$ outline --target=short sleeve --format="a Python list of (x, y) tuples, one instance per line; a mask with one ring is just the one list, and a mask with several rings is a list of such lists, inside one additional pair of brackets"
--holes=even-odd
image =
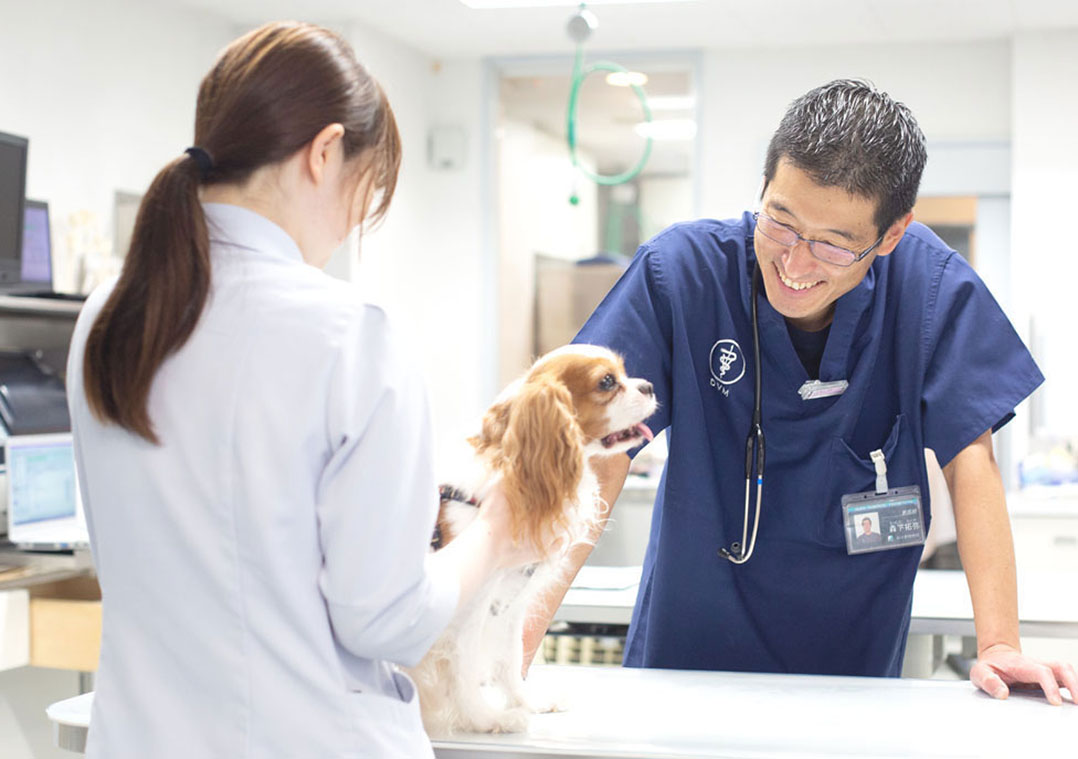
[(1032, 357), (1004, 313), (979, 277), (960, 256), (953, 253), (942, 267), (934, 301), (929, 303), (929, 317), (925, 325), (926, 372), (922, 398), (925, 447), (934, 449), (941, 467), (990, 428), (994, 433), (1014, 417), (1014, 408), (1045, 380)]
[(597, 308), (574, 339), (573, 343), (589, 343), (609, 348), (623, 357), (629, 376), (644, 378), (653, 384), (659, 405), (656, 413), (646, 422), (655, 434), (671, 424), (671, 325), (672, 319), (669, 299), (662, 274), (660, 256), (657, 250), (646, 245), (641, 247), (631, 264)]
[(418, 368), (412, 365), (381, 311), (370, 307), (346, 337), (331, 384), (327, 413), (327, 432), (332, 453), (323, 470), (317, 494), (317, 512), (324, 560), (319, 582), (338, 643), (356, 656), (415, 666), (448, 623), (459, 598), (459, 577), (431, 573), (427, 556), (437, 508), (428, 401)]

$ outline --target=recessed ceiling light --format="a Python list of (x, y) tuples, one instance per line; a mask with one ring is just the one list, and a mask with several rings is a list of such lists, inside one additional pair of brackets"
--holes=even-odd
[(694, 139), (697, 131), (697, 123), (691, 119), (666, 119), (639, 123), (635, 125), (634, 130), (638, 135), (658, 141), (681, 141)]
[[(577, 7), (581, 4), (579, 0), (460, 0), (461, 3), (469, 8), (476, 9), (534, 8), (545, 7)], [(665, 4), (677, 2), (695, 2), (699, 0), (587, 0), (587, 6), (601, 5), (632, 4)]]
[(642, 86), (646, 84), (648, 80), (647, 75), (641, 72), (625, 71), (617, 71), (608, 74), (605, 80), (608, 85), (621, 87), (638, 86)]
[(648, 100), (648, 104), (652, 111), (669, 111), (690, 110), (695, 107), (695, 97), (691, 95), (675, 95), (671, 96), (649, 96)]

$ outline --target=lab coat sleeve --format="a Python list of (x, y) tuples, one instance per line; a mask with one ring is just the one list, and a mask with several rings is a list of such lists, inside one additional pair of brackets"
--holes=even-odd
[[(588, 343), (607, 347), (623, 356), (629, 376), (645, 378), (652, 383), (659, 403), (657, 412), (646, 422), (655, 434), (669, 426), (671, 416), (671, 343), (672, 315), (659, 253), (646, 244), (642, 246), (628, 268), (597, 308), (574, 339), (573, 343)], [(639, 448), (629, 453), (635, 455)]]
[(960, 256), (952, 254), (941, 268), (938, 283), (931, 293), (923, 340), (926, 353), (926, 370), (922, 401), (925, 446), (934, 450), (941, 466), (946, 465), (961, 451), (989, 429), (996, 431), (1014, 417), (1014, 408), (1045, 380), (1028, 350), (983, 282)]
[(360, 658), (389, 660), (406, 666), (415, 666), (448, 623), (459, 599), (459, 577), (432, 574), (427, 553), (438, 508), (428, 402), (421, 375), (380, 311), (369, 306), (346, 340), (331, 380), (326, 428), (332, 453), (324, 469), (316, 498), (324, 561), (319, 581), (336, 638), (342, 647)]

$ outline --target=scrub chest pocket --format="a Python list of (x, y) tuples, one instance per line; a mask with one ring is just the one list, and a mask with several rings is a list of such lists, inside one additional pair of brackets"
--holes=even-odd
[[(868, 453), (863, 456), (854, 451), (842, 437), (834, 437), (831, 442), (831, 454), (828, 468), (829, 486), (824, 494), (827, 499), (824, 516), (818, 527), (816, 541), (825, 546), (847, 550), (848, 546), (843, 497), (852, 494), (875, 491), (877, 480), (876, 466)], [(898, 414), (889, 434), (882, 445), (873, 447), (882, 450), (886, 461), (887, 479), (891, 488), (918, 486), (923, 482), (924, 452), (916, 448), (904, 415)], [(926, 535), (932, 518), (926, 494), (922, 492), (923, 528)]]

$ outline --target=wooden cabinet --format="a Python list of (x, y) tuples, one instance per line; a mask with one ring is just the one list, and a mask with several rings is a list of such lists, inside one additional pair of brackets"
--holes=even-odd
[(29, 608), (29, 663), (33, 666), (67, 669), (89, 672), (96, 671), (100, 652), (102, 615), (100, 590), (95, 579), (91, 577), (78, 577), (68, 580), (36, 586), (30, 589)]

